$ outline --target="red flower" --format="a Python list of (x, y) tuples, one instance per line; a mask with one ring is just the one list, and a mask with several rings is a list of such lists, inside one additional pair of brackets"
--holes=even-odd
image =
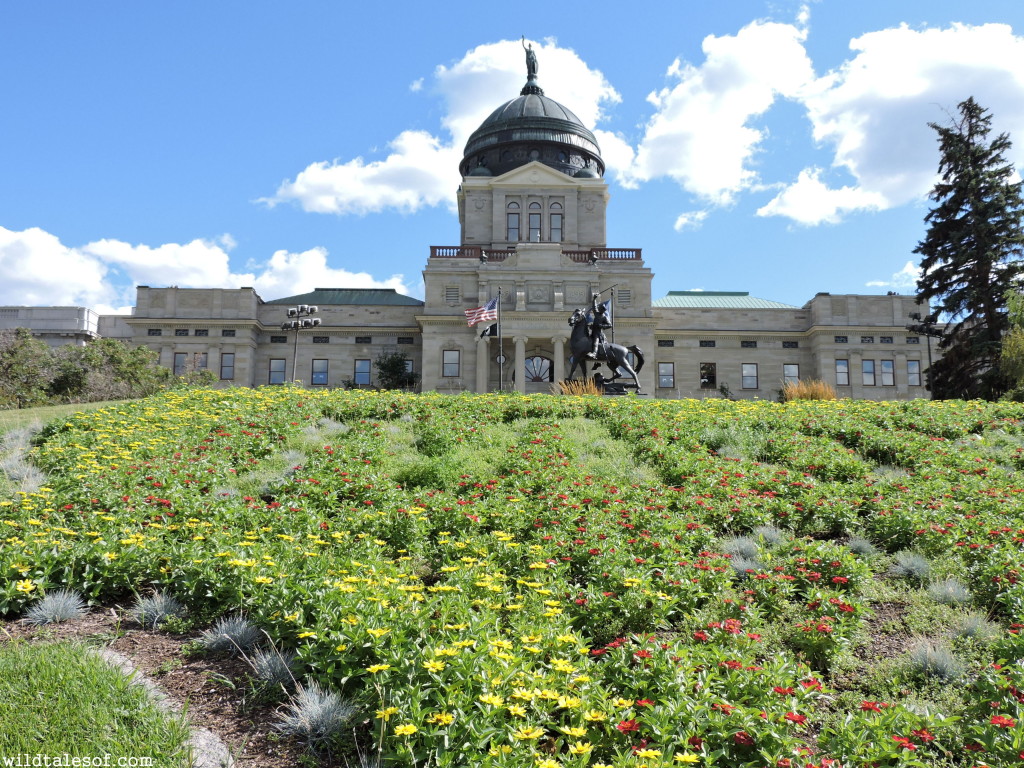
[(785, 716), (785, 720), (798, 724), (804, 724), (808, 718), (804, 715), (793, 712), (787, 712)]
[(800, 682), (800, 685), (806, 689), (811, 690), (821, 690), (822, 686), (820, 681), (812, 677), (810, 680)]
[(636, 701), (636, 705), (642, 707), (651, 706), (655, 705), (653, 701), (648, 699), (641, 699)]
[(794, 693), (794, 689), (791, 687), (785, 687), (775, 686), (772, 691), (781, 695), (790, 695)]
[(708, 642), (710, 638), (707, 632), (701, 631), (697, 631), (693, 633), (693, 638), (698, 641), (703, 642)]
[(635, 720), (622, 720), (616, 727), (620, 732), (625, 733), (635, 732), (639, 730), (640, 726)]
[(870, 701), (863, 701), (861, 705), (861, 711), (868, 711), (881, 712), (881, 709), (887, 706), (887, 704)]
[(744, 731), (740, 731), (733, 735), (734, 743), (739, 746), (754, 746), (754, 740), (749, 734)]
[(891, 738), (903, 747), (903, 748), (911, 751), (916, 750), (917, 747), (907, 738), (893, 735)]
[(998, 715), (993, 715), (989, 723), (998, 727), (1007, 728), (1013, 728), (1017, 723), (1011, 718)]
[(703, 740), (697, 736), (692, 736), (688, 738), (687, 743), (690, 746), (696, 749), (701, 749), (703, 744)]
[(641, 659), (647, 659), (652, 658), (652, 654), (648, 651), (642, 650), (635, 653), (634, 656)]
[(849, 582), (848, 577), (834, 576), (831, 581), (835, 584), (845, 584)]
[(912, 735), (917, 737), (923, 742), (931, 742), (936, 738), (926, 729), (921, 729), (919, 730), (913, 730)]

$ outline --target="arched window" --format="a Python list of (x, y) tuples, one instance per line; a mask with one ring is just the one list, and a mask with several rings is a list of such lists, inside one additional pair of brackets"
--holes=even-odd
[(512, 242), (517, 242), (520, 238), (520, 215), (519, 211), (520, 205), (516, 202), (510, 202), (507, 206), (507, 241)]
[(529, 241), (534, 242), (540, 242), (541, 238), (541, 227), (542, 213), (541, 215), (542, 205), (538, 202), (531, 202), (529, 205), (528, 221), (529, 225)]
[(549, 240), (552, 242), (561, 242), (563, 237), (563, 222), (562, 205), (557, 202), (550, 203)]
[(540, 356), (526, 358), (525, 365), (525, 381), (532, 382), (540, 383), (553, 381), (553, 369), (550, 359)]

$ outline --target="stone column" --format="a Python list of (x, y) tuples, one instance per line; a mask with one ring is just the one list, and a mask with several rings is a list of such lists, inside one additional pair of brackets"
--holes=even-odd
[(560, 382), (566, 377), (564, 347), (567, 337), (563, 335), (557, 336), (551, 338), (553, 346), (553, 364), (554, 378), (555, 382)]
[(514, 366), (515, 390), (521, 394), (525, 394), (526, 390), (525, 371), (525, 357), (526, 343), (529, 337), (521, 336), (515, 336), (513, 340), (515, 345), (515, 359)]
[(489, 338), (486, 336), (478, 339), (477, 344), (476, 367), (476, 380), (475, 391), (478, 393), (485, 393), (488, 391), (489, 357)]

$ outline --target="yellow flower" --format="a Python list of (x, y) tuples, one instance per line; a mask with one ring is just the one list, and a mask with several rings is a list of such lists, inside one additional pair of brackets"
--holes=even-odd
[(308, 631), (298, 634), (297, 638), (299, 639), (312, 638), (317, 639), (317, 633)]
[(484, 694), (479, 697), (479, 701), (485, 704), (488, 704), (495, 707), (500, 707), (504, 703), (504, 699), (502, 697), (492, 694)]
[(16, 590), (27, 594), (35, 590), (37, 586), (30, 580), (21, 580), (16, 583)]
[(583, 714), (584, 719), (591, 722), (600, 722), (607, 719), (607, 715), (599, 710), (593, 709)]
[(386, 664), (378, 664), (369, 666), (366, 670), (372, 674), (376, 674), (383, 671), (390, 669), (392, 665)]
[(578, 741), (568, 747), (571, 755), (585, 755), (590, 753), (594, 746), (588, 742)]
[(448, 725), (452, 723), (455, 718), (452, 714), (445, 712), (438, 712), (431, 715), (426, 718), (427, 722), (442, 725)]
[(683, 754), (678, 753), (673, 757), (677, 762), (690, 764), (699, 762), (700, 758), (698, 755), (689, 753)]
[(583, 737), (586, 733), (585, 727), (575, 726), (561, 728), (562, 732), (570, 736), (580, 738), (578, 737)]
[(660, 750), (654, 749), (645, 749), (640, 750), (636, 752), (637, 757), (647, 758), (654, 757), (658, 757), (662, 754)]
[(414, 725), (410, 724), (405, 724), (396, 726), (394, 733), (399, 736), (406, 736), (411, 735), (417, 732), (418, 728)]
[(273, 582), (273, 578), (264, 576), (259, 576), (254, 578), (254, 582), (258, 584), (269, 584)]
[(516, 730), (513, 734), (514, 737), (521, 740), (532, 740), (537, 739), (544, 735), (545, 731), (543, 728), (535, 727), (524, 727)]
[(392, 715), (398, 714), (398, 708), (391, 706), (376, 712), (376, 719), (382, 719), (388, 721)]
[(434, 672), (440, 672), (446, 667), (446, 663), (441, 661), (428, 661), (423, 664), (423, 667), (429, 671)]
[(511, 705), (507, 707), (509, 713), (514, 716), (521, 717), (526, 716), (526, 709), (521, 705)]
[(554, 759), (550, 758), (538, 758), (536, 764), (536, 768), (563, 768), (560, 762)]

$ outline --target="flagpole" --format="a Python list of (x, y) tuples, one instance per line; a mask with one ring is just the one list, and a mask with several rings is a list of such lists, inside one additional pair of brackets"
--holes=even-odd
[(502, 331), (501, 306), (502, 289), (499, 284), (498, 292), (497, 321), (498, 327), (499, 349), (499, 392), (503, 392), (504, 372), (503, 337)]

